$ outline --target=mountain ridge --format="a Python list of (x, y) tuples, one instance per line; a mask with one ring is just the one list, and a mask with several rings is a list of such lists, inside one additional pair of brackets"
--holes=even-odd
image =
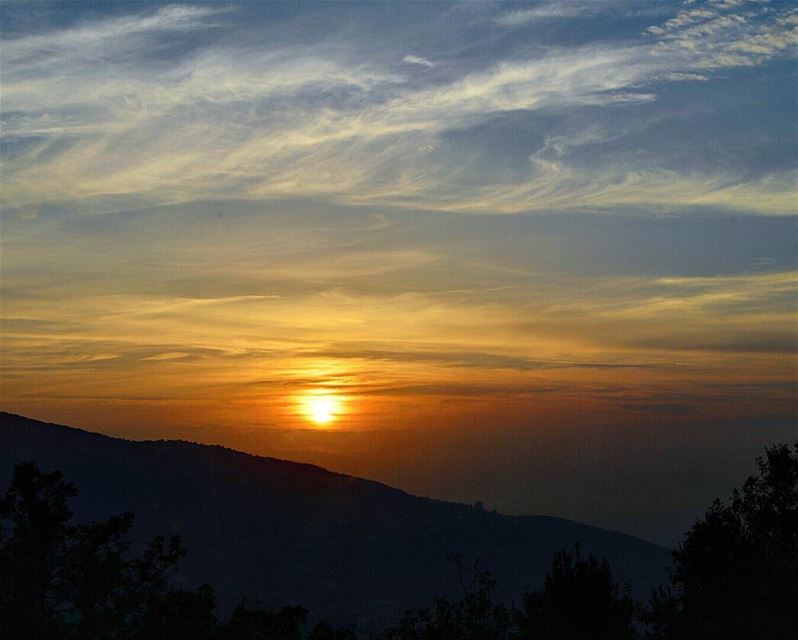
[(73, 506), (77, 518), (101, 519), (126, 510), (136, 514), (135, 533), (139, 541), (158, 533), (180, 533), (189, 552), (177, 580), (190, 586), (208, 581), (218, 590), (220, 606), (229, 608), (241, 594), (261, 597), (278, 605), (299, 602), (326, 618), (358, 622), (362, 629), (391, 622), (403, 609), (429, 603), (433, 597), (453, 592), (458, 587), (445, 559), (448, 552), (460, 552), (467, 558), (480, 558), (499, 580), (501, 597), (518, 597), (521, 589), (539, 587), (554, 551), (578, 541), (585, 551), (608, 557), (620, 582), (631, 581), (636, 593), (643, 595), (661, 580), (670, 551), (630, 535), (549, 516), (510, 516), (468, 505), (414, 495), (379, 482), (330, 471), (317, 465), (246, 453), (218, 445), (208, 445), (182, 440), (130, 440), (0, 412), (0, 480), (7, 484), (13, 463), (35, 457), (43, 469), (59, 468), (80, 490)]

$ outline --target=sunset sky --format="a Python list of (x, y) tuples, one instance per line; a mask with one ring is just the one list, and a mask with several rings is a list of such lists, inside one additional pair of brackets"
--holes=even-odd
[(796, 58), (798, 3), (743, 0), (632, 2), (536, 2), (532, 3), (3, 3), (0, 7), (2, 211), (2, 409), (131, 438), (184, 438), (321, 464), (439, 498), (476, 501), (509, 513), (549, 513), (618, 528), (669, 544), (710, 499), (739, 484), (764, 445), (796, 436), (798, 328), (798, 134)]

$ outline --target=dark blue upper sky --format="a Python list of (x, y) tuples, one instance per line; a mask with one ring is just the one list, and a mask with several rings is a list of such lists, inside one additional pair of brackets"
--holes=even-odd
[(190, 193), (192, 198), (326, 195), (340, 201), (480, 212), (611, 208), (638, 204), (662, 211), (685, 205), (706, 205), (772, 213), (792, 212), (796, 148), (795, 71), (796, 9), (793, 3), (726, 0), (677, 3), (579, 1), (554, 3), (266, 3), (166, 5), (147, 3), (4, 3), (3, 107), (6, 206), (24, 207), (51, 200), (101, 198), (110, 193), (157, 203)]

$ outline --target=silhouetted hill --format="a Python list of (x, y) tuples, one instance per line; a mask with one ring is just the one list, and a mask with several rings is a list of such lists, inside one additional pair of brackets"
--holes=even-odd
[(81, 491), (72, 504), (77, 519), (101, 519), (128, 510), (136, 514), (135, 536), (142, 540), (158, 533), (180, 533), (189, 552), (182, 564), (180, 580), (190, 587), (207, 581), (216, 588), (221, 606), (228, 607), (242, 594), (257, 595), (276, 605), (302, 603), (315, 614), (334, 620), (357, 620), (361, 628), (381, 627), (407, 608), (428, 604), (434, 596), (456, 592), (457, 584), (445, 555), (451, 551), (482, 559), (500, 581), (499, 596), (517, 597), (525, 587), (539, 587), (556, 550), (580, 541), (583, 551), (607, 557), (619, 582), (631, 581), (636, 594), (646, 597), (671, 560), (669, 550), (627, 535), (556, 518), (506, 516), (464, 505), (417, 497), (379, 483), (330, 472), (316, 466), (256, 456), (220, 447), (177, 441), (127, 441), (64, 426), (49, 424), (0, 412), (0, 482), (6, 487), (15, 462), (35, 458), (43, 470), (60, 469)]

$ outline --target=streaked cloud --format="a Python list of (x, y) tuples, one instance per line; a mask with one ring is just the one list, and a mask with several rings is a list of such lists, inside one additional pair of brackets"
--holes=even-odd
[[(737, 0), (486, 3), (244, 3), (216, 4), (32, 3), (0, 2), (1, 362), (3, 409), (129, 437), (179, 437), (322, 464), (441, 498), (490, 503), (516, 513), (552, 513), (673, 542), (681, 531), (672, 511), (696, 516), (765, 445), (794, 432), (798, 400), (795, 362), (798, 265), (796, 11), (794, 3)], [(346, 411), (330, 429), (310, 429), (301, 402), (308, 393), (336, 394)]]
[[(793, 166), (754, 180), (709, 166), (688, 172), (663, 164), (651, 154), (642, 170), (633, 158), (605, 159), (591, 170), (575, 161), (586, 144), (583, 125), (561, 133), (558, 147), (529, 148), (527, 166), (477, 185), (457, 156), (445, 153), (445, 135), (517, 112), (561, 112), (588, 107), (609, 114), (620, 105), (644, 105), (658, 100), (665, 83), (709, 80), (722, 70), (755, 65), (788, 53), (796, 41), (795, 12), (787, 7), (767, 12), (757, 6), (738, 16), (735, 6), (713, 4), (688, 7), (636, 39), (589, 41), (573, 47), (545, 47), (508, 56), (499, 48), (476, 70), (458, 72), (455, 64), (440, 71), (428, 58), (404, 53), (403, 62), (436, 71), (430, 78), (417, 78), (398, 67), (355, 54), (352, 44), (337, 42), (333, 34), (306, 47), (239, 44), (227, 32), (245, 17), (245, 5), (230, 11), (217, 7), (170, 6), (3, 40), (4, 182), (3, 197), (8, 206), (28, 210), (53, 199), (106, 197), (110, 194), (143, 197), (155, 202), (225, 197), (326, 196), (343, 203), (372, 203), (474, 212), (599, 208), (642, 204), (669, 207), (716, 205), (783, 213), (794, 211)], [(521, 25), (544, 16), (568, 18), (578, 5), (538, 4), (495, 18)], [(613, 137), (624, 131), (615, 124), (596, 135)], [(358, 45), (367, 50), (377, 45), (365, 40)], [(152, 56), (160, 48), (169, 55)]]
[(508, 27), (515, 27), (524, 26), (534, 22), (550, 19), (579, 17), (583, 11), (590, 9), (590, 5), (595, 5), (595, 3), (585, 3), (577, 2), (559, 3), (554, 2), (550, 3), (542, 3), (532, 8), (515, 10), (504, 13), (498, 16), (494, 19), (497, 24)]
[(22, 75), (29, 74), (35, 69), (41, 70), (46, 64), (65, 66), (79, 59), (90, 60), (99, 52), (106, 53), (109, 49), (121, 54), (126, 47), (134, 45), (140, 36), (162, 32), (170, 32), (213, 27), (207, 18), (228, 10), (223, 8), (205, 6), (169, 5), (158, 10), (89, 22), (75, 24), (68, 28), (48, 30), (30, 35), (8, 38), (3, 43), (4, 62), (12, 67), (15, 73)]
[(419, 65), (424, 67), (431, 68), (436, 65), (426, 58), (414, 55), (406, 55), (403, 59), (404, 62), (411, 64)]
[[(290, 398), (309, 389), (333, 390), (356, 399), (364, 413), (350, 423), (390, 420), (388, 407), (422, 402), (430, 410), (417, 420), (451, 415), (450, 401), (507, 406), (509, 421), (526, 411), (558, 412), (563, 405), (600, 407), (608, 421), (622, 415), (684, 415), (677, 407), (699, 416), (718, 415), (719, 380), (733, 383), (744, 369), (746, 378), (776, 385), (763, 394), (752, 387), (740, 392), (738, 400), (784, 412), (793, 391), (785, 385), (793, 372), (796, 254), (794, 221), (776, 217), (693, 214), (683, 219), (642, 215), (446, 216), (395, 209), (374, 214), (367, 210), (288, 201), (267, 206), (244, 201), (189, 204), (74, 219), (43, 212), (37, 234), (21, 219), (4, 229), (3, 390), (18, 403), (42, 403), (48, 406), (101, 401), (110, 407), (145, 406), (158, 413), (203, 398), (191, 411), (218, 412), (219, 401), (249, 421), (255, 413), (284, 426), (303, 426)], [(688, 395), (678, 400), (656, 395), (677, 390)]]
[(660, 26), (650, 26), (647, 31), (660, 40), (654, 50), (657, 55), (679, 55), (694, 69), (717, 69), (758, 65), (777, 55), (793, 50), (798, 44), (798, 10), (788, 5), (780, 5), (775, 14), (771, 8), (758, 3), (741, 3), (709, 3), (702, 7), (683, 10)]
[(765, 398), (747, 386), (740, 396), (762, 413), (788, 408), (794, 334), (796, 117), (793, 106), (795, 8), (738, 1), (659, 5), (546, 2), (505, 9), (494, 5), (410, 5), (402, 29), (389, 28), (374, 7), (269, 5), (130, 7), (82, 7), (56, 21), (24, 21), (6, 4), (2, 50), (3, 349), (4, 389), (21, 402), (75, 403), (90, 397), (120, 411), (131, 403), (163, 416), (202, 398), (193, 411), (216, 412), (226, 397), (231, 412), (298, 427), (290, 394), (321, 387), (364, 398), (362, 420), (389, 421), (387, 398), (409, 408), (423, 396), (430, 409), (419, 421), (468, 416), (462, 406), (496, 406), (497, 398), (513, 398), (502, 415), (515, 424), (526, 411), (544, 418), (573, 405), (605, 418), (723, 414), (717, 384), (738, 382), (740, 368), (769, 388)]

